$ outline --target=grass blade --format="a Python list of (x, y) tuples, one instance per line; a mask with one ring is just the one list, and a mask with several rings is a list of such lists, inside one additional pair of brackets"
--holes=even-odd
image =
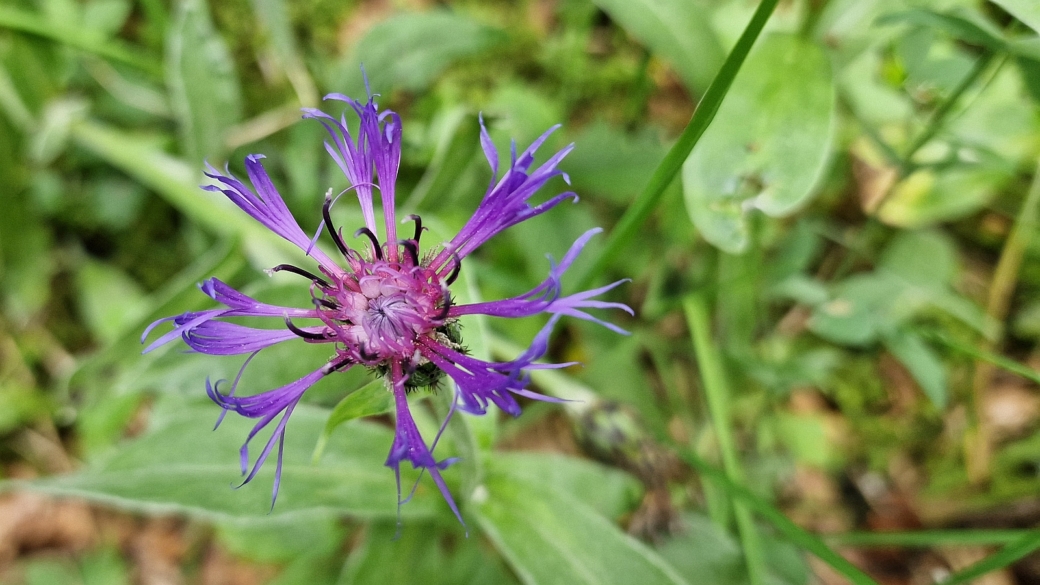
[(0, 7), (0, 27), (35, 35), (138, 68), (156, 77), (162, 76), (162, 67), (157, 61), (140, 55), (140, 49), (125, 46), (115, 41), (108, 41), (83, 29), (75, 29), (54, 25), (33, 13), (9, 7)]
[(611, 232), (601, 253), (592, 265), (581, 275), (577, 289), (590, 289), (591, 282), (609, 265), (612, 260), (630, 241), (658, 204), (668, 185), (674, 180), (682, 165), (713, 119), (745, 59), (779, 0), (762, 0), (736, 44), (700, 101), (689, 123), (675, 144), (664, 157), (645, 188), (633, 202)]
[[(743, 473), (737, 453), (729, 408), (729, 402), (731, 393), (721, 357), (711, 338), (710, 321), (706, 300), (700, 294), (687, 296), (683, 303), (694, 346), (698, 366), (703, 382), (703, 389), (721, 453), (726, 476), (736, 483), (743, 482)], [(751, 513), (745, 504), (734, 501), (734, 511), (743, 548), (748, 572), (752, 585), (758, 585), (765, 582), (765, 559)]]
[(827, 545), (818, 537), (804, 530), (789, 519), (781, 512), (746, 488), (730, 480), (723, 471), (706, 462), (687, 450), (683, 450), (679, 454), (684, 461), (699, 472), (701, 477), (715, 483), (736, 499), (771, 523), (776, 529), (793, 543), (814, 555), (840, 573), (855, 585), (879, 585), (875, 581)]
[(996, 553), (953, 575), (948, 579), (944, 581), (944, 585), (957, 585), (970, 582), (981, 576), (1008, 566), (1040, 548), (1040, 531), (1033, 532), (1008, 545)]

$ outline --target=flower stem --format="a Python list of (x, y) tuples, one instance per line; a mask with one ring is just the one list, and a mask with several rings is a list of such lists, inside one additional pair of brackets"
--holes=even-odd
[[(721, 454), (723, 466), (727, 478), (739, 486), (743, 481), (743, 473), (737, 453), (729, 408), (730, 388), (721, 357), (711, 338), (710, 323), (706, 299), (700, 294), (691, 294), (682, 301), (694, 346), (695, 353), (703, 384), (703, 388)], [(734, 501), (733, 506), (751, 585), (760, 585), (766, 582), (765, 560), (760, 540), (750, 510), (744, 502)]]

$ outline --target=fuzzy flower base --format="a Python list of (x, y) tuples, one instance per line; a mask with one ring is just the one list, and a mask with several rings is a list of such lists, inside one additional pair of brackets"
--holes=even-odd
[[(515, 395), (540, 400), (554, 400), (529, 390), (526, 370), (570, 365), (533, 363), (546, 353), (549, 336), (560, 317), (566, 315), (596, 322), (622, 334), (626, 332), (585, 312), (587, 308), (632, 310), (622, 304), (594, 299), (624, 281), (568, 296), (561, 296), (560, 278), (598, 229), (588, 231), (575, 242), (559, 264), (553, 264), (547, 279), (524, 295), (492, 302), (455, 305), (450, 290), (465, 257), (502, 230), (544, 212), (577, 195), (567, 191), (534, 206), (528, 201), (551, 177), (564, 174), (556, 168), (573, 146), (567, 147), (533, 170), (534, 153), (556, 128), (550, 129), (518, 156), (514, 143), (510, 163), (500, 180), (498, 155), (481, 121), (481, 146), (494, 174), (488, 190), (472, 217), (452, 240), (424, 253), (420, 241), (424, 229), (418, 215), (403, 218), (414, 226), (402, 239), (395, 211), (395, 186), (401, 155), (401, 121), (394, 111), (380, 111), (371, 96), (365, 104), (337, 93), (325, 98), (345, 102), (361, 119), (356, 137), (351, 134), (344, 117), (335, 118), (318, 110), (306, 109), (303, 117), (319, 120), (331, 136), (325, 148), (345, 175), (359, 202), (365, 224), (353, 234), (362, 241), (360, 249), (350, 249), (329, 215), (335, 199), (325, 196), (322, 224), (313, 238), (306, 235), (290, 213), (262, 165), (262, 155), (248, 155), (245, 165), (250, 185), (210, 167), (206, 175), (215, 182), (205, 190), (220, 192), (268, 229), (302, 249), (318, 264), (316, 272), (283, 263), (270, 272), (290, 272), (307, 279), (313, 303), (308, 309), (263, 304), (213, 277), (199, 287), (221, 307), (162, 319), (147, 327), (141, 342), (161, 323), (172, 322), (173, 328), (147, 346), (145, 353), (180, 338), (194, 351), (215, 355), (248, 355), (243, 369), (261, 349), (289, 340), (328, 344), (332, 356), (313, 372), (290, 384), (251, 396), (236, 396), (237, 377), (227, 395), (206, 381), (209, 397), (225, 410), (258, 420), (240, 450), (244, 483), (251, 481), (277, 445), (278, 449), (272, 506), (281, 481), (282, 447), (287, 421), (306, 390), (323, 377), (359, 365), (385, 375), (396, 406), (396, 432), (386, 463), (395, 472), (401, 506), (400, 465), (403, 461), (428, 472), (460, 522), (460, 512), (440, 473), (453, 460), (437, 460), (415, 425), (406, 396), (410, 389), (434, 384), (445, 375), (454, 380), (454, 401), (444, 426), (455, 410), (483, 416), (491, 403), (515, 417), (521, 413)], [(551, 317), (524, 354), (509, 362), (495, 363), (476, 359), (463, 352), (457, 318), (472, 314), (516, 318), (548, 313)], [(248, 445), (263, 428), (274, 423), (274, 430), (250, 468)], [(228, 320), (237, 317), (270, 317), (283, 325), (274, 329), (251, 328)], [(314, 245), (324, 230), (342, 257), (338, 263)], [(378, 225), (372, 198), (379, 190), (383, 225)]]

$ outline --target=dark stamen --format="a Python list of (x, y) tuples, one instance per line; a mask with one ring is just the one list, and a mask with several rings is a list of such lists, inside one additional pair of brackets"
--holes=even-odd
[(286, 325), (289, 330), (301, 338), (313, 340), (325, 340), (326, 338), (324, 334), (308, 332), (294, 325), (289, 317), (285, 316), (284, 320)]
[(448, 317), (452, 303), (450, 292), (445, 286), (443, 293), (443, 304), (440, 313), (432, 318), (438, 321), (445, 321)]
[(358, 353), (361, 358), (366, 361), (373, 361), (378, 359), (378, 354), (369, 353), (365, 345), (361, 344), (358, 348)]
[(354, 237), (356, 238), (363, 234), (370, 239), (377, 259), (379, 260), (383, 260), (382, 250), (376, 235), (366, 227), (362, 227), (356, 231)]
[(329, 282), (322, 278), (308, 271), (290, 264), (281, 264), (272, 268), (272, 272), (287, 271), (302, 276), (311, 280), (324, 288), (329, 288), (330, 286)]
[(415, 227), (413, 239), (417, 244), (419, 242), (422, 231), (424, 230), (420, 216), (412, 214), (403, 219), (406, 221), (411, 220), (415, 222)]
[(447, 278), (445, 282), (448, 286), (449, 285), (453, 284), (459, 275), (461, 268), (461, 261), (457, 254), (453, 253), (452, 258), (454, 265), (451, 272)]
[(327, 195), (323, 207), (323, 216), (325, 224), (329, 231), (330, 235), (340, 252), (346, 257), (348, 256), (348, 249), (332, 223), (330, 213), (331, 205), (333, 201), (331, 197)]
[(345, 357), (339, 361), (331, 362), (327, 363), (323, 369), (323, 373), (328, 374), (339, 370), (354, 363), (349, 357)]
[(419, 267), (419, 250), (418, 243), (414, 240), (399, 240), (399, 244), (405, 247), (414, 265)]
[(340, 310), (340, 305), (334, 301), (323, 298), (315, 298), (315, 304), (319, 305), (332, 310)]

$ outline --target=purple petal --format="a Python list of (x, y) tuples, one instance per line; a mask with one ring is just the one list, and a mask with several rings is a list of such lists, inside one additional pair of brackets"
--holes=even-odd
[(226, 170), (224, 175), (207, 163), (207, 171), (203, 174), (220, 184), (203, 186), (204, 190), (222, 193), (240, 208), (270, 230), (303, 250), (335, 275), (344, 271), (325, 254), (316, 248), (309, 249), (309, 240), (289, 211), (260, 162), (264, 155), (254, 155), (247, 156), (245, 163), (252, 187), (252, 190)]
[[(221, 321), (209, 320), (185, 330), (182, 336), (187, 345), (198, 352), (213, 355), (232, 355), (252, 353), (281, 342), (298, 338), (296, 334), (286, 329), (275, 330), (259, 329)], [(311, 332), (319, 333), (321, 332), (304, 329)]]
[(405, 387), (405, 381), (400, 362), (394, 361), (391, 367), (392, 390), (395, 402), (396, 418), (395, 436), (385, 465), (393, 469), (397, 478), (398, 506), (402, 504), (400, 484), (400, 462), (408, 460), (414, 468), (429, 471), (442, 495), (459, 522), (465, 526), (457, 506), (439, 471), (452, 464), (452, 460), (436, 461), (415, 424), (409, 409)]

